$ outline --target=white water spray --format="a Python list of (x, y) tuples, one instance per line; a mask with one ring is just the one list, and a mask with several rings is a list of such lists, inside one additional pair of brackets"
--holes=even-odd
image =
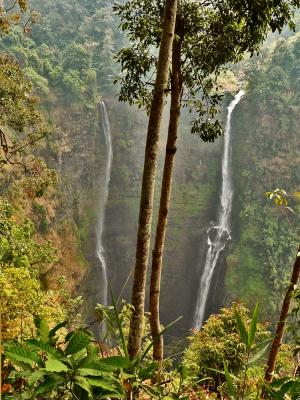
[(225, 247), (227, 240), (230, 239), (230, 217), (232, 206), (233, 192), (231, 170), (231, 155), (232, 151), (231, 142), (231, 118), (234, 109), (244, 95), (244, 91), (240, 90), (228, 107), (228, 111), (224, 136), (224, 147), (222, 163), (222, 184), (219, 209), (218, 214), (218, 222), (216, 226), (211, 227), (207, 230), (208, 240), (207, 238), (208, 248), (197, 298), (196, 309), (194, 323), (195, 328), (200, 329), (204, 321), (205, 312), (211, 283), (215, 268), (217, 264), (220, 254)]
[(103, 244), (103, 231), (105, 219), (105, 211), (107, 203), (109, 190), (109, 186), (111, 174), (112, 159), (113, 157), (112, 144), (110, 126), (105, 104), (102, 100), (99, 103), (99, 109), (102, 128), (105, 137), (106, 149), (106, 159), (104, 175), (104, 182), (103, 189), (99, 206), (99, 215), (97, 227), (97, 235), (96, 254), (100, 262), (101, 266), (101, 273), (102, 277), (101, 288), (101, 302), (103, 305), (107, 305), (108, 291), (107, 266)]

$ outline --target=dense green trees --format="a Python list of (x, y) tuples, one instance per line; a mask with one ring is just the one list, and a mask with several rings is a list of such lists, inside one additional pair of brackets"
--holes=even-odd
[[(246, 76), (248, 83), (248, 94), (235, 121), (235, 127), (241, 134), (235, 136), (235, 149), (243, 148), (242, 153), (234, 152), (234, 181), (236, 197), (235, 205), (239, 211), (239, 215), (235, 220), (238, 235), (234, 241), (234, 245), (227, 259), (228, 263), (227, 286), (230, 299), (243, 297), (250, 305), (256, 295), (261, 305), (263, 314), (274, 322), (275, 316), (279, 311), (277, 292), (284, 293), (284, 282), (288, 282), (298, 244), (299, 204), (297, 196), (290, 199), (290, 206), (294, 209), (295, 215), (288, 210), (270, 207), (263, 195), (266, 190), (278, 187), (284, 187), (291, 193), (297, 190), (299, 173), (296, 167), (297, 161), (298, 126), (296, 120), (299, 110), (299, 97), (295, 86), (294, 75), (297, 68), (298, 58), (296, 50), (299, 39), (297, 34), (290, 40), (279, 39), (274, 45), (274, 52), (265, 49), (260, 57), (245, 66)], [(273, 78), (274, 69), (279, 70), (283, 84)], [(264, 309), (264, 300), (267, 292), (270, 301)], [(242, 278), (246, 271), (250, 274), (247, 280)], [(255, 153), (249, 153), (255, 147)], [(255, 173), (252, 169), (255, 164)]]
[(1, 154), (0, 167), (2, 168), (6, 165), (16, 165), (23, 166), (27, 171), (26, 161), (22, 158), (22, 154), (26, 148), (34, 145), (48, 134), (48, 128), (37, 108), (38, 99), (33, 95), (31, 84), (27, 81), (18, 64), (7, 56), (0, 57), (1, 104), (0, 102), (1, 112), (0, 122), (2, 127), (0, 134)]
[(39, 275), (44, 265), (53, 264), (56, 260), (56, 251), (49, 242), (39, 243), (35, 237), (35, 230), (32, 222), (28, 219), (20, 222), (16, 222), (16, 213), (10, 205), (5, 201), (1, 199), (0, 202), (0, 313), (2, 317), (2, 334), (4, 339), (18, 337), (25, 337), (31, 334), (33, 326), (33, 322), (34, 316), (39, 316), (46, 319), (50, 322), (60, 319), (64, 317), (64, 310), (60, 302), (62, 299), (60, 292), (46, 291), (43, 290), (39, 279)]

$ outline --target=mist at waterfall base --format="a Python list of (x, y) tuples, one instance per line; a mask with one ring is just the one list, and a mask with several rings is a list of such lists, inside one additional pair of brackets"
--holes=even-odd
[(224, 135), (224, 145), (222, 163), (222, 185), (221, 190), (217, 224), (208, 228), (207, 233), (207, 241), (208, 247), (203, 270), (198, 291), (193, 328), (200, 329), (204, 321), (206, 308), (208, 301), (208, 297), (214, 272), (219, 260), (220, 255), (225, 248), (227, 241), (231, 239), (230, 232), (230, 219), (232, 207), (233, 191), (231, 168), (232, 149), (231, 142), (231, 124), (232, 114), (236, 106), (240, 101), (244, 95), (244, 91), (240, 90), (236, 95), (228, 107), (228, 111), (227, 116)]
[(99, 262), (99, 268), (100, 272), (98, 280), (95, 284), (97, 289), (97, 302), (107, 306), (108, 293), (107, 265), (103, 243), (103, 232), (105, 221), (105, 212), (107, 204), (109, 190), (109, 186), (111, 174), (112, 159), (113, 155), (110, 125), (105, 104), (102, 100), (99, 103), (99, 110), (102, 132), (105, 138), (106, 152), (105, 170), (102, 174), (104, 180), (104, 184), (101, 189), (99, 203), (98, 221), (96, 227), (96, 256)]

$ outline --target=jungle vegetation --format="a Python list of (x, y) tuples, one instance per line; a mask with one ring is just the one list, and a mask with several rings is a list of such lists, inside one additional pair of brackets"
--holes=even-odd
[[(298, 132), (300, 36), (296, 33), (287, 34), (286, 26), (295, 30), (294, 13), (300, 5), (298, 0), (251, 1), (215, 0), (201, 2), (191, 1), (127, 1), (112, 5), (103, 0), (63, 1), (44, 0), (10, 1), (0, 1), (0, 175), (0, 399), (178, 399), (283, 399), (298, 400), (300, 395), (299, 334), (300, 293), (298, 285), (300, 271), (299, 234), (299, 138)], [(248, 94), (235, 123), (242, 131), (235, 144), (245, 151), (234, 154), (235, 210), (235, 237), (226, 257), (226, 298), (218, 313), (212, 314), (200, 330), (191, 330), (174, 343), (168, 341), (163, 354), (163, 336), (176, 327), (181, 316), (163, 327), (160, 322), (160, 292), (166, 292), (167, 283), (161, 280), (167, 221), (172, 204), (171, 189), (180, 118), (188, 120), (184, 109), (189, 109), (191, 116), (189, 130), (210, 146), (222, 133), (222, 111), (228, 99), (235, 91), (241, 78)], [(85, 197), (77, 199), (62, 179), (78, 179), (70, 174), (63, 177), (62, 158), (73, 153), (70, 143), (81, 140), (81, 150), (91, 163), (97, 121), (85, 126), (81, 119), (93, 121), (99, 100), (104, 96), (120, 99), (133, 107), (130, 116), (146, 111), (147, 127), (144, 168), (140, 187), (132, 182), (132, 188), (141, 190), (141, 199), (137, 193), (134, 205), (139, 216), (131, 304), (110, 289), (111, 304), (93, 304), (93, 318), (88, 317), (79, 288), (88, 263), (93, 237), (89, 229), (95, 213), (87, 199), (96, 193), (90, 181), (95, 177), (86, 173)], [(200, 212), (188, 196), (183, 200), (193, 218), (205, 213), (214, 192), (211, 188), (217, 181), (209, 168), (217, 168), (218, 163), (209, 164), (202, 166), (211, 182), (198, 185), (203, 208)], [(171, 103), (160, 201), (155, 202), (154, 192), (157, 188), (159, 147), (164, 108), (168, 106), (169, 94)], [(68, 264), (79, 259), (80, 271), (63, 277), (58, 271), (68, 272)], [(153, 238), (153, 248), (151, 286), (147, 288), (147, 267)], [(127, 149), (131, 146), (130, 137), (119, 135), (116, 149)], [(270, 46), (262, 46), (269, 33), (283, 30), (285, 38), (269, 37)], [(80, 136), (67, 136), (62, 119)], [(124, 166), (120, 166), (125, 183), (130, 186), (129, 173)], [(73, 258), (66, 252), (62, 242), (69, 244)], [(148, 313), (145, 301), (148, 288), (150, 308)], [(191, 187), (198, 171), (191, 171)], [(282, 159), (283, 152), (288, 155), (291, 164)], [(69, 210), (63, 210), (66, 204), (71, 205), (72, 223)], [(152, 233), (157, 214), (156, 238)]]

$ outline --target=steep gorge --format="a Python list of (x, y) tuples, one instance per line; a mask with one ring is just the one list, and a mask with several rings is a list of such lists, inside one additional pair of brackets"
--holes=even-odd
[[(20, 61), (34, 81), (45, 111), (53, 127), (53, 132), (41, 152), (51, 167), (57, 170), (59, 178), (57, 190), (44, 199), (36, 201), (35, 209), (31, 211), (42, 237), (52, 239), (60, 252), (59, 261), (53, 270), (45, 271), (44, 278), (50, 287), (58, 276), (64, 275), (69, 288), (86, 299), (91, 311), (99, 297), (99, 261), (96, 254), (100, 200), (107, 189), (106, 168), (107, 147), (101, 126), (103, 119), (96, 104), (100, 96), (106, 103), (114, 154), (102, 235), (108, 276), (116, 296), (123, 290), (123, 296), (129, 300), (130, 284), (123, 288), (133, 268), (141, 177), (146, 127), (146, 115), (136, 108), (117, 102), (117, 89), (112, 87), (111, 76), (118, 70), (112, 58), (113, 51), (124, 43), (122, 34), (108, 26), (113, 19), (110, 7), (100, 1), (92, 7), (86, 2), (78, 2), (75, 12), (65, 1), (60, 4), (61, 11), (68, 14), (68, 24), (58, 33), (54, 24), (58, 12), (50, 1), (36, 1), (42, 12), (49, 11), (49, 20), (34, 30), (31, 38), (21, 39), (17, 32), (5, 45)], [(258, 297), (262, 306), (263, 316), (274, 316), (277, 311), (273, 299), (280, 293), (292, 262), (296, 239), (298, 217), (288, 213), (293, 230), (281, 209), (273, 209), (264, 197), (264, 192), (280, 186), (292, 193), (299, 189), (299, 162), (298, 117), (299, 113), (298, 76), (300, 57), (298, 35), (286, 41), (278, 40), (274, 50), (244, 65), (247, 94), (232, 121), (233, 173), (234, 190), (232, 220), (233, 226), (232, 241), (220, 261), (217, 274), (209, 292), (208, 313), (215, 312), (222, 304), (241, 299), (251, 308)], [(192, 325), (201, 270), (199, 260), (205, 260), (207, 248), (207, 228), (216, 215), (219, 199), (223, 142), (221, 138), (213, 144), (206, 144), (190, 134), (189, 115), (184, 112), (180, 130), (171, 208), (164, 261), (162, 301), (162, 322), (166, 324), (183, 314), (183, 318), (170, 333), (182, 336)], [(291, 205), (299, 216), (299, 204), (295, 198)], [(226, 94), (223, 105), (230, 103), (233, 94)], [(160, 163), (156, 194), (158, 194), (161, 171)], [(165, 143), (165, 128), (160, 150)], [(267, 297), (271, 300), (267, 303), (263, 301)]]

